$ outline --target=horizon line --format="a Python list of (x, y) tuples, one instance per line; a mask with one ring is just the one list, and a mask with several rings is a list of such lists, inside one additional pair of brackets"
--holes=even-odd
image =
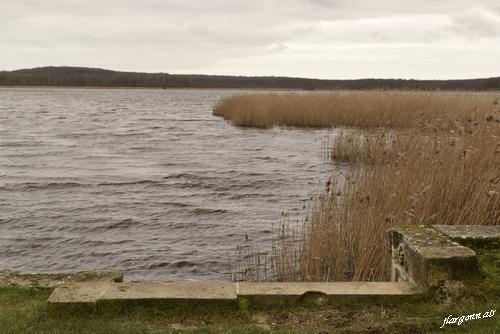
[(370, 80), (394, 80), (417, 81), (454, 81), (477, 80), (482, 80), (500, 78), (500, 74), (496, 76), (480, 77), (457, 78), (445, 79), (422, 79), (398, 77), (367, 77), (343, 79), (337, 78), (331, 78), (327, 79), (323, 78), (303, 77), (298, 76), (276, 75), (256, 75), (234, 74), (217, 74), (195, 73), (177, 73), (157, 71), (155, 72), (146, 71), (124, 70), (114, 69), (99, 67), (64, 65), (47, 65), (45, 66), (39, 66), (28, 68), (20, 68), (9, 70), (0, 70), (0, 72), (13, 72), (27, 70), (33, 70), (47, 68), (62, 68), (85, 69), (101, 70), (105, 71), (126, 73), (149, 74), (187, 75), (198, 76), (232, 77), (264, 78), (279, 78), (300, 79), (307, 80), (330, 81), (347, 81)]

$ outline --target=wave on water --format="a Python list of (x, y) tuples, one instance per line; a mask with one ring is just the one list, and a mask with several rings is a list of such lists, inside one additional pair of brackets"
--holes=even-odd
[(99, 183), (95, 185), (98, 186), (124, 186), (143, 185), (158, 185), (163, 184), (163, 183), (159, 181), (149, 180), (139, 180), (137, 181), (115, 182), (111, 182)]
[(113, 222), (108, 224), (104, 226), (104, 228), (110, 230), (108, 229), (127, 228), (136, 227), (141, 225), (141, 223), (132, 219), (125, 219), (118, 222)]
[(38, 190), (57, 189), (75, 188), (80, 187), (86, 187), (90, 185), (74, 182), (50, 182), (48, 183), (27, 183), (11, 184), (5, 185), (0, 187), (0, 190), (9, 191), (34, 191)]
[(203, 215), (225, 214), (231, 212), (228, 210), (223, 209), (219, 209), (203, 208), (197, 207), (197, 208), (190, 210), (193, 214), (202, 216)]
[(35, 183), (31, 182), (25, 183), (17, 183), (7, 184), (3, 186), (0, 186), (0, 190), (9, 191), (25, 191), (48, 190), (65, 189), (69, 188), (90, 187), (116, 187), (123, 186), (146, 185), (160, 185), (165, 184), (161, 181), (147, 180), (139, 180), (137, 181), (114, 182), (94, 183), (64, 182), (45, 182)]

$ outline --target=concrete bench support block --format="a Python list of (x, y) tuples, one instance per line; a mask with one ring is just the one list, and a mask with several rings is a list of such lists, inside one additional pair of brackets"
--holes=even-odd
[(425, 288), (439, 285), (441, 282), (451, 280), (462, 280), (478, 272), (478, 264), (475, 252), (471, 249), (458, 244), (445, 235), (430, 227), (418, 226), (405, 226), (389, 229), (387, 235), (387, 240), (392, 253), (392, 281), (399, 281), (414, 282)]
[(447, 236), (452, 240), (460, 244), (474, 249), (479, 248), (500, 248), (500, 225), (493, 225), (489, 226), (479, 225), (432, 225), (433, 228), (440, 233)]

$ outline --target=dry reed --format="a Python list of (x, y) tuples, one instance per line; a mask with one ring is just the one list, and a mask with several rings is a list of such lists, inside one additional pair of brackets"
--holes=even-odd
[(394, 132), (390, 132), (378, 131), (364, 132), (349, 130), (343, 130), (334, 134), (332, 142), (330, 146), (322, 149), (322, 156), (338, 162), (361, 162), (371, 164), (380, 159), (387, 160), (392, 158), (395, 152), (391, 149), (397, 139), (404, 135), (402, 133), (394, 134)]
[(220, 101), (213, 109), (213, 115), (221, 116), (238, 126), (246, 126), (267, 128), (276, 125), (316, 127), (352, 127), (373, 129), (379, 127), (398, 129), (420, 128), (430, 130), (453, 130), (461, 132), (469, 131), (474, 125), (475, 120), (491, 116), (498, 108), (498, 94), (488, 94), (425, 92), (333, 92), (328, 93), (267, 93), (233, 96)]
[(251, 243), (246, 243), (236, 248), (236, 252), (232, 257), (228, 255), (228, 272), (223, 273), (223, 279), (227, 279), (231, 281), (265, 281), (273, 278), (272, 273), (272, 263), (268, 253), (259, 251), (259, 246)]
[(332, 177), (327, 183), (323, 192), (314, 202), (302, 225), (294, 227), (284, 222), (274, 243), (274, 266), (278, 280), (335, 281), (389, 280), (390, 258), (384, 244), (384, 232), (395, 224), (500, 224), (500, 108), (497, 94), (396, 92), (349, 92), (345, 93), (297, 94), (261, 94), (232, 97), (221, 102), (214, 109), (214, 114), (222, 116), (239, 126), (270, 127), (276, 125), (326, 127), (349, 127), (335, 135), (332, 145), (326, 153), (328, 158), (362, 164), (353, 165), (347, 178)]
[(348, 181), (340, 185), (341, 191), (334, 190), (331, 182), (310, 214), (304, 228), (303, 239), (295, 266), (287, 272), (295, 272), (297, 280), (385, 280), (389, 279), (390, 258), (384, 243), (384, 231), (397, 224), (500, 224), (500, 138), (488, 130), (476, 137), (460, 138), (445, 136), (426, 138), (409, 136), (393, 144), (394, 160), (389, 161), (383, 156), (371, 166), (355, 170)]
[(260, 94), (231, 97), (219, 103), (213, 112), (239, 126), (270, 127), (276, 125), (318, 127), (349, 127), (335, 135), (332, 145), (326, 152), (326, 156), (334, 160), (361, 163), (360, 167), (353, 166), (347, 178), (332, 177), (327, 183), (323, 192), (314, 202), (302, 225), (293, 226), (285, 220), (273, 244), (275, 273), (278, 279), (288, 281), (299, 280), (314, 281), (385, 280), (389, 278), (390, 258), (384, 244), (384, 232), (395, 224), (500, 224), (500, 108), (496, 94), (395, 92), (345, 92), (313, 94)]

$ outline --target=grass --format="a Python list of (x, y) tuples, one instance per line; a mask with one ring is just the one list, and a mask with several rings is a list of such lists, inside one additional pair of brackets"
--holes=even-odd
[(294, 226), (283, 224), (274, 243), (274, 258), (278, 279), (285, 281), (389, 281), (390, 257), (384, 245), (384, 232), (396, 224), (500, 224), (500, 109), (498, 93), (479, 94), (432, 92), (339, 92), (335, 93), (314, 93), (256, 94), (231, 97), (215, 105), (214, 112), (238, 126), (270, 127), (274, 126), (337, 127), (332, 146), (322, 153), (329, 159), (351, 163), (347, 177), (333, 176), (328, 180), (322, 193), (314, 202), (302, 225)]
[[(263, 306), (249, 305), (247, 312), (242, 312), (232, 305), (221, 304), (210, 307), (198, 307), (157, 303), (148, 305), (141, 303), (121, 305), (108, 305), (104, 311), (54, 312), (46, 309), (45, 304), (51, 289), (0, 288), (0, 333), (4, 334), (109, 333), (155, 333), (159, 334), (174, 333), (366, 333), (423, 333), (456, 332), (457, 326), (449, 325), (444, 330), (439, 329), (444, 319), (451, 314), (455, 316), (488, 311), (497, 307), (500, 299), (500, 252), (496, 250), (483, 250), (478, 253), (483, 278), (465, 283), (467, 288), (449, 298), (450, 291), (433, 291), (417, 300), (400, 300), (384, 303), (350, 302), (336, 302), (327, 303), (311, 300), (295, 305), (273, 305)], [(495, 333), (500, 326), (500, 316), (465, 323), (460, 326), (460, 333)]]
[(177, 333), (181, 332), (194, 333), (218, 333), (222, 331), (230, 333), (259, 333), (259, 330), (250, 324), (236, 311), (230, 311), (224, 304), (220, 307), (190, 309), (184, 306), (175, 307), (158, 305), (132, 305), (126, 308), (110, 306), (106, 307), (106, 311), (98, 314), (92, 313), (87, 310), (53, 312), (46, 309), (46, 301), (51, 292), (51, 289), (37, 289), (4, 288), (0, 290), (0, 333), (10, 334), (23, 333), (70, 333)]

